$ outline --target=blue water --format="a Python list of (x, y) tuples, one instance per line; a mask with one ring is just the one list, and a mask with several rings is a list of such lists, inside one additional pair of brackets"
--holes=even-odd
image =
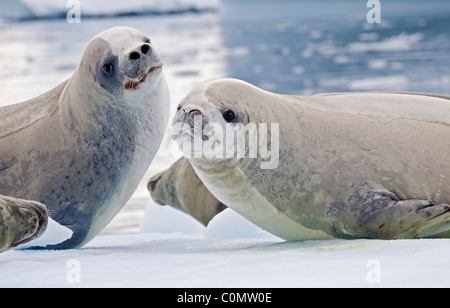
[(229, 76), (244, 79), (252, 83), (274, 91), (285, 93), (309, 94), (323, 92), (363, 90), (388, 90), (430, 92), (450, 94), (450, 1), (403, 1), (397, 0), (381, 1), (381, 24), (368, 24), (366, 16), (370, 9), (366, 7), (367, 2), (360, 0), (335, 1), (267, 0), (225, 0), (221, 18), (224, 40), (227, 47), (241, 52), (229, 55), (227, 63)]
[[(135, 27), (148, 34), (157, 44), (162, 40), (160, 52), (176, 70), (180, 67), (195, 62), (197, 68), (184, 68), (175, 73), (174, 88), (180, 82), (194, 86), (203, 78), (230, 77), (239, 78), (271, 91), (292, 94), (311, 94), (323, 92), (388, 90), (428, 92), (450, 94), (450, 1), (446, 0), (397, 0), (381, 1), (381, 24), (371, 24), (365, 19), (369, 9), (365, 0), (314, 1), (296, 0), (223, 0), (221, 10), (215, 14), (186, 14), (162, 16), (134, 16), (97, 19), (93, 18), (83, 19), (81, 24), (68, 24), (65, 19), (0, 23), (0, 88), (10, 92), (0, 93), (0, 105), (22, 100), (29, 90), (31, 97), (52, 87), (70, 76), (77, 66), (87, 42), (97, 33), (115, 25), (126, 25)], [(208, 56), (196, 46), (202, 45), (216, 26), (218, 40), (210, 43), (207, 49)], [(224, 69), (211, 74), (201, 74), (209, 64), (223, 65)], [(188, 92), (184, 87), (180, 92)]]

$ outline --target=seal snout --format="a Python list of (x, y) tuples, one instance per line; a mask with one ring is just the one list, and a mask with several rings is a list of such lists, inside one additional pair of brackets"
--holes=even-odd
[(195, 109), (191, 110), (187, 113), (188, 119), (189, 124), (194, 124), (196, 117), (201, 117), (202, 119), (202, 114), (199, 110)]
[(178, 110), (176, 117), (174, 119), (174, 123), (179, 122), (183, 122), (190, 125), (192, 128), (196, 122), (197, 121), (202, 120), (203, 122), (203, 115), (201, 111), (197, 109), (185, 108), (181, 108), (181, 106)]
[(146, 81), (147, 77), (157, 71), (161, 70), (162, 66), (161, 60), (159, 56), (153, 50), (152, 46), (148, 42), (142, 44), (130, 51), (126, 57), (125, 72), (127, 78), (124, 84), (124, 89), (134, 90), (138, 89), (140, 85)]
[(204, 128), (209, 124), (207, 119), (200, 110), (194, 107), (192, 108), (179, 108), (177, 114), (174, 119), (173, 123), (174, 125), (179, 124), (185, 124), (189, 127), (191, 135), (194, 137), (201, 137), (202, 140), (205, 141), (209, 140), (210, 136)]
[(150, 44), (146, 43), (145, 42), (138, 50), (130, 52), (129, 57), (130, 61), (135, 61), (139, 60), (144, 56), (148, 54), (151, 49), (151, 48)]

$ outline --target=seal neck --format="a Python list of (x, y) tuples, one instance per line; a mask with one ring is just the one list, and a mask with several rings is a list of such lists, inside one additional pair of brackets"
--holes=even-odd
[(115, 98), (112, 96), (105, 94), (96, 82), (85, 76), (91, 76), (85, 73), (81, 65), (71, 78), (67, 82), (61, 93), (58, 103), (59, 105), (59, 112), (63, 119), (71, 119), (75, 122), (81, 125), (88, 122), (92, 122), (94, 117), (96, 118), (100, 116), (103, 108), (109, 108), (123, 105), (121, 102), (120, 98)]

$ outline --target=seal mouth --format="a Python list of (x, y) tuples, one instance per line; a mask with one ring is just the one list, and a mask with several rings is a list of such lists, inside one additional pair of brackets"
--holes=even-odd
[(184, 142), (197, 142), (201, 144), (206, 141), (210, 138), (205, 136), (201, 133), (196, 133), (193, 131), (189, 132), (185, 132), (179, 135), (175, 136), (173, 136), (173, 140), (179, 142), (183, 143)]
[(139, 80), (138, 81), (130, 79), (127, 80), (124, 85), (124, 89), (133, 90), (139, 89), (140, 85), (144, 83), (145, 83), (146, 80), (148, 76), (149, 76), (156, 72), (161, 70), (163, 65), (161, 63), (161, 65), (150, 67), (146, 74), (144, 74), (142, 78)]

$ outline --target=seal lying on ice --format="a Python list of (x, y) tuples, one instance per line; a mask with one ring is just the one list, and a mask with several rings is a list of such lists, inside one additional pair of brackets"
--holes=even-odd
[[(219, 201), (236, 211), (257, 225), (282, 238), (292, 241), (337, 238), (364, 238), (393, 239), (446, 237), (450, 228), (450, 111), (450, 97), (430, 94), (398, 93), (344, 93), (309, 96), (288, 96), (271, 93), (239, 80), (227, 79), (206, 82), (193, 90), (181, 102), (173, 122), (173, 137), (182, 149), (205, 186)], [(261, 168), (264, 159), (225, 155), (207, 158), (201, 151), (213, 144), (217, 147), (228, 147), (223, 138), (211, 133), (213, 124), (225, 131), (228, 124), (239, 133), (251, 123), (279, 123), (279, 136), (271, 139), (271, 146), (279, 146), (279, 163), (273, 168)], [(200, 122), (194, 118), (201, 116)]]

